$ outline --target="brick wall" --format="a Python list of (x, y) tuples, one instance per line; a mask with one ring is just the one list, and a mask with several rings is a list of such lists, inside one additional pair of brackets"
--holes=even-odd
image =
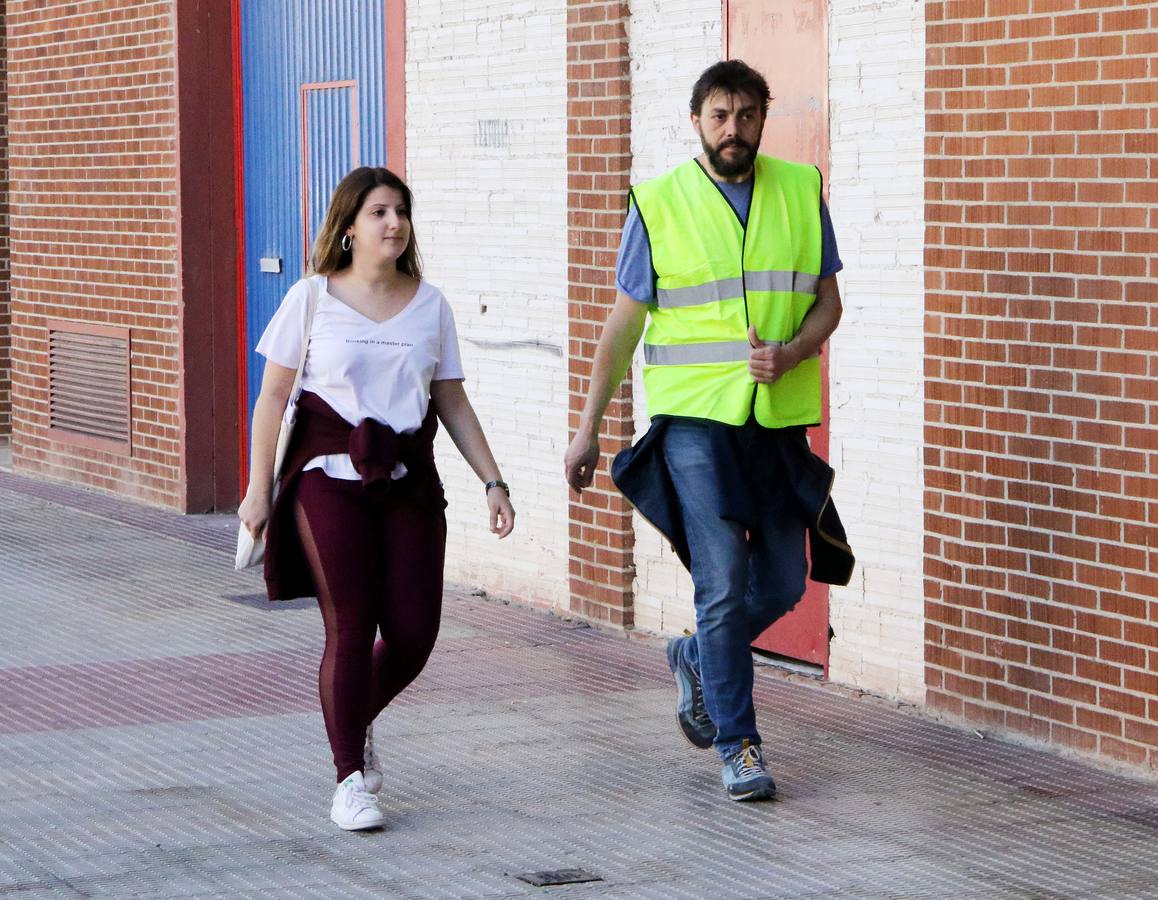
[[(669, 0), (663, 3), (633, 3), (631, 11), (631, 179), (634, 184), (652, 178), (698, 154), (702, 148), (688, 118), (691, 89), (701, 72), (721, 58), (722, 42), (721, 3), (717, 0)], [(668, 544), (650, 523), (635, 513), (635, 626), (658, 632), (679, 633), (683, 628), (695, 629), (694, 590), (688, 574)], [(633, 366), (634, 418), (636, 435), (643, 436), (649, 426), (642, 380), (642, 343)], [(627, 208), (623, 200), (617, 208), (621, 224)]]
[(1158, 765), (1158, 551), (1158, 302), (1155, 297), (1158, 255), (1158, 6), (1147, 4), (1068, 0), (954, 0), (927, 3), (926, 568), (928, 698), (932, 705), (956, 716), (1137, 764)]
[[(10, 183), (17, 189), (11, 197), (12, 374), (13, 460), (17, 469), (72, 480), (170, 506), (181, 504), (178, 339), (174, 45), (172, 2), (9, 0), (7, 8)], [(54, 438), (48, 431), (45, 317), (50, 317), (132, 328), (132, 453), (128, 455), (84, 448)]]
[(923, 183), (924, 6), (904, 0), (829, 0), (830, 208), (844, 270), (839, 276), (845, 313), (829, 344), (830, 427), (829, 456), (837, 473), (834, 495), (859, 561), (851, 585), (830, 590), (830, 620), (836, 635), (830, 646), (829, 675), (835, 680), (921, 703), (924, 697), (923, 499), (921, 481), (923, 434), (922, 375), (924, 330), (923, 237), (924, 198)]
[(9, 244), (8, 120), (7, 77), (7, 36), (5, 24), (6, 16), (5, 4), (0, 3), (0, 442), (7, 442), (11, 429), (11, 387), (10, 370), (11, 362), (10, 335)]
[[(587, 392), (594, 350), (602, 324), (614, 300), (614, 265), (630, 171), (631, 95), (626, 27), (629, 16), (628, 3), (567, 0), (567, 101), (568, 319), (569, 433), (574, 433)], [(572, 609), (586, 616), (624, 626), (632, 626), (633, 533), (631, 508), (610, 482), (609, 467), (613, 454), (631, 443), (633, 432), (631, 382), (625, 380), (607, 408), (601, 435), (604, 457), (592, 488), (569, 501), (569, 578)]]
[(460, 1), (433, 4), (411, 0), (407, 7), (406, 88), (407, 176), (416, 196), (415, 226), (429, 281), (443, 289), (455, 312), (467, 380), (466, 388), (511, 490), (518, 515), (515, 533), (500, 544), (487, 530), (485, 498), (477, 478), (442, 432), (437, 453), (449, 497), (447, 579), (557, 607), (567, 605), (567, 492), (561, 462), (567, 439), (566, 297), (566, 12), (564, 0), (538, 3)]

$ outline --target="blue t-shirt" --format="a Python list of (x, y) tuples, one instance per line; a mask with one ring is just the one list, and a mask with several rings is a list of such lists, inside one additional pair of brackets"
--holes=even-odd
[[(650, 248), (638, 209), (632, 204), (623, 230), (617, 263), (616, 288), (639, 302), (654, 303), (656, 296), (655, 274), (652, 268)], [(821, 245), (821, 278), (830, 276), (844, 268), (838, 252), (835, 236), (828, 209), (822, 197), (820, 205)], [(750, 178), (742, 183), (716, 182), (737, 213), (742, 223), (746, 224), (751, 202), (754, 180)]]

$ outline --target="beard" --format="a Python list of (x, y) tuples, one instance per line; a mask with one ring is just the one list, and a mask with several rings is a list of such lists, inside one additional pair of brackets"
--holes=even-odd
[[(758, 148), (739, 138), (733, 138), (724, 141), (714, 147), (710, 146), (705, 138), (701, 137), (701, 142), (704, 150), (714, 171), (725, 178), (729, 178), (745, 174), (752, 168)], [(725, 156), (723, 151), (734, 146), (739, 148), (740, 152), (731, 157)]]

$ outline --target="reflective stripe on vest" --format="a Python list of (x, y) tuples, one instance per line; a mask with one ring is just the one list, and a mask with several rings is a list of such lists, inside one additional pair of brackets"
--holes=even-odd
[(645, 363), (649, 365), (687, 365), (726, 362), (747, 362), (751, 348), (747, 341), (666, 345), (644, 344)]
[(741, 424), (753, 413), (766, 428), (815, 423), (820, 421), (819, 360), (806, 360), (772, 385), (755, 385), (747, 371), (749, 323), (764, 342), (792, 340), (815, 299), (820, 269), (820, 181), (817, 169), (760, 155), (756, 159), (752, 200), (746, 229), (723, 194), (695, 159), (635, 188), (632, 193), (647, 234), (657, 278), (657, 297), (644, 338), (644, 380), (650, 416), (674, 415)]
[(697, 286), (657, 290), (657, 302), (660, 307), (667, 308), (698, 305), (743, 296), (745, 285), (751, 290), (806, 293), (815, 295), (819, 279), (817, 275), (787, 271), (758, 271), (745, 273), (744, 277), (724, 279)]

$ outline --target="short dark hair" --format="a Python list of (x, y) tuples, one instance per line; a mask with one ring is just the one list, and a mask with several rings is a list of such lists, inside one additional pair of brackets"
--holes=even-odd
[(699, 116), (706, 99), (718, 90), (731, 95), (745, 94), (762, 104), (762, 112), (767, 113), (771, 97), (767, 82), (761, 74), (741, 60), (735, 59), (718, 62), (704, 71), (694, 85), (690, 105), (692, 114)]

